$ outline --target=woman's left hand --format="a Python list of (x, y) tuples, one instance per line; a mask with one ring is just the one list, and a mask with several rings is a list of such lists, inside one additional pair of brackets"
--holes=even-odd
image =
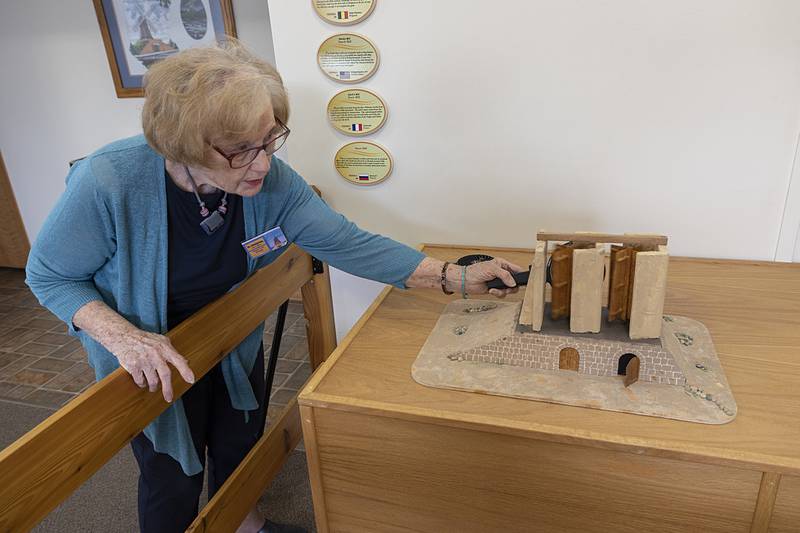
[[(482, 294), (487, 292), (492, 295), (501, 298), (505, 297), (507, 294), (516, 293), (518, 289), (511, 273), (520, 272), (527, 270), (502, 258), (495, 258), (491, 260), (477, 263), (471, 265), (466, 268), (466, 294)], [(487, 282), (495, 278), (499, 278), (509, 287), (505, 289), (488, 289)]]

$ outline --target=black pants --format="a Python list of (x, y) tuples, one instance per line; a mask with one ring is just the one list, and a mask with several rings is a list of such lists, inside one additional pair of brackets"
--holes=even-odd
[[(209, 501), (262, 435), (265, 421), (266, 406), (261, 405), (258, 410), (249, 412), (249, 421), (245, 423), (244, 412), (233, 409), (220, 366), (217, 365), (182, 396), (183, 403), (197, 455), (205, 467), (206, 449), (208, 454), (208, 495)], [(152, 444), (143, 433), (134, 438), (131, 445), (140, 470), (138, 490), (139, 529), (144, 533), (162, 533), (183, 532), (196, 517), (204, 477), (202, 472), (188, 477), (182, 470), (180, 464), (169, 455), (155, 452)], [(264, 354), (262, 345), (249, 378), (260, 404), (264, 395)]]

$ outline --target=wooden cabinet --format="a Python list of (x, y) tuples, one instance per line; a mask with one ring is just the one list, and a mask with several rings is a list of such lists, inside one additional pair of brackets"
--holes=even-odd
[[(412, 380), (410, 366), (450, 297), (430, 290), (386, 290), (311, 380), (299, 398), (317, 522), (319, 531), (415, 531), (720, 532), (800, 532), (800, 265), (671, 258), (665, 312), (699, 319), (709, 327), (739, 407), (738, 417), (727, 425), (715, 426), (425, 387)], [(450, 260), (477, 251), (435, 245), (425, 249), (426, 254)], [(531, 251), (481, 250), (523, 264), (530, 261)]]

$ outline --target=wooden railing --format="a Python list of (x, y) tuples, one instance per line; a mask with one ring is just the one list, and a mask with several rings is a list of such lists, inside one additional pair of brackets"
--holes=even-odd
[[(0, 532), (28, 531), (58, 505), (169, 406), (160, 394), (138, 388), (124, 369), (118, 369), (77, 397), (0, 453)], [(293, 244), (276, 261), (257, 272), (235, 290), (212, 303), (167, 333), (175, 349), (187, 359), (197, 379), (203, 376), (299, 288), (302, 292), (312, 366), (316, 368), (336, 346), (328, 268), (315, 275), (311, 257)], [(205, 508), (189, 530), (223, 532), (236, 529), (301, 438), (300, 421), (296, 402), (291, 402)], [(190, 387), (173, 371), (173, 388), (176, 399)]]

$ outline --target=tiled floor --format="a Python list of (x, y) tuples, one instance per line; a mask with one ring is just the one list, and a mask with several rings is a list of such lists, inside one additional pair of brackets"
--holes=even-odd
[[(94, 382), (94, 373), (87, 363), (85, 352), (78, 341), (66, 334), (66, 326), (40, 305), (24, 283), (23, 270), (0, 268), (0, 400), (56, 409), (70, 400)], [(311, 374), (306, 338), (305, 323), (300, 302), (291, 301), (288, 311), (273, 386), (268, 416), (271, 420), (298, 391)], [(264, 337), (265, 353), (268, 355), (277, 312), (268, 319)]]

